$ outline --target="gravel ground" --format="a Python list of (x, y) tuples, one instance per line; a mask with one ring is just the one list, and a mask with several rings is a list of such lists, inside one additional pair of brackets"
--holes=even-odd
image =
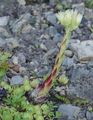
[[(22, 84), (23, 80), (26, 78), (32, 79), (30, 78), (34, 77), (41, 78), (45, 75), (50, 72), (53, 66), (56, 55), (59, 50), (60, 41), (62, 40), (64, 33), (64, 28), (58, 24), (55, 14), (60, 10), (64, 11), (64, 9), (70, 8), (77, 9), (80, 13), (85, 14), (82, 16), (84, 16), (79, 28), (75, 31), (72, 34), (71, 41), (69, 44), (65, 54), (66, 56), (63, 65), (62, 64), (63, 69), (61, 73), (59, 74), (61, 75), (65, 72), (66, 74), (69, 78), (69, 82), (70, 84), (66, 86), (65, 90), (67, 94), (67, 96), (71, 98), (72, 99), (76, 98), (80, 98), (87, 99), (92, 105), (93, 98), (93, 94), (92, 96), (93, 90), (93, 53), (92, 55), (93, 47), (93, 9), (88, 9), (90, 8), (85, 7), (85, 1), (83, 0), (58, 0), (60, 1), (54, 0), (45, 1), (43, 0), (40, 2), (39, 0), (37, 4), (37, 2), (33, 0), (35, 2), (34, 3), (29, 0), (20, 0), (22, 1), (18, 0), (0, 0), (0, 49), (6, 51), (12, 52), (12, 56), (9, 62), (14, 64), (17, 67), (12, 69), (7, 73), (5, 80), (9, 81), (11, 85), (12, 84)], [(84, 107), (86, 108), (81, 108), (81, 106), (74, 106), (70, 104), (69, 105), (61, 103), (60, 108), (59, 106), (59, 111), (61, 111), (63, 115), (61, 119), (62, 120), (93, 120), (93, 112), (89, 112), (87, 106)], [(59, 89), (60, 94), (63, 92), (60, 86)], [(76, 114), (73, 113), (76, 111)]]

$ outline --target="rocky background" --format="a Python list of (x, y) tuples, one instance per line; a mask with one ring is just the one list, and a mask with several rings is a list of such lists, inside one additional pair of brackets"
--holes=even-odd
[(83, 107), (79, 106), (76, 106), (72, 104), (64, 104), (60, 103), (58, 110), (62, 113), (62, 118), (59, 120), (93, 120), (93, 113), (88, 110), (92, 109), (93, 97), (93, 9), (89, 7), (85, 0), (29, 0), (0, 0), (0, 49), (3, 51), (7, 51), (12, 53), (12, 58), (8, 61), (16, 66), (9, 70), (5, 78), (5, 80), (10, 82), (10, 84), (14, 85), (18, 84), (22, 84), (23, 80), (27, 78), (30, 79), (37, 78), (42, 80), (43, 76), (50, 72), (53, 66), (56, 55), (59, 50), (60, 42), (62, 40), (64, 33), (64, 27), (59, 25), (55, 15), (60, 10), (64, 11), (66, 9), (70, 8), (77, 9), (84, 16), (79, 28), (75, 31), (72, 34), (71, 40), (65, 53), (65, 58), (64, 62), (62, 66), (62, 70), (61, 75), (65, 72), (69, 79), (69, 84), (65, 87), (61, 85), (57, 86), (56, 90), (59, 91), (60, 95), (64, 93), (62, 93), (63, 88), (70, 99), (80, 98), (88, 100), (90, 104)]

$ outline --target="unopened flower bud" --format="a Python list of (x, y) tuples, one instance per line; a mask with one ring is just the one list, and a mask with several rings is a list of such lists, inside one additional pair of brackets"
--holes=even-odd
[(82, 19), (82, 15), (81, 14), (76, 11), (78, 10), (67, 10), (64, 12), (60, 12), (56, 15), (60, 23), (65, 26), (66, 29), (70, 29), (70, 31), (75, 30), (79, 25)]

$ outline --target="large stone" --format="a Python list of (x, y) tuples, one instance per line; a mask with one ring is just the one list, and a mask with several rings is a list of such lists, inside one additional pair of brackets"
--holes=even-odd
[(19, 63), (25, 63), (26, 62), (26, 58), (24, 54), (25, 53), (18, 53), (18, 59)]
[(64, 104), (60, 105), (58, 110), (61, 114), (62, 112), (62, 116), (60, 120), (77, 120), (77, 116), (79, 115), (81, 109), (79, 107), (73, 106), (69, 104), (68, 105)]
[(8, 24), (9, 20), (9, 16), (2, 16), (4, 17), (0, 17), (0, 26), (6, 26)]
[(2, 47), (6, 45), (11, 49), (13, 49), (19, 46), (19, 43), (17, 38), (11, 38), (13, 37), (9, 38), (5, 38), (7, 39), (0, 38), (0, 47)]
[(7, 38), (5, 39), (8, 46), (12, 49), (17, 48), (15, 47), (19, 47), (19, 43), (18, 38), (14, 37), (16, 38), (10, 37), (12, 38)]
[(6, 42), (4, 39), (0, 38), (0, 47), (2, 47)]
[(89, 68), (87, 64), (82, 65), (80, 64), (75, 65), (77, 66), (73, 66), (73, 68), (72, 68), (68, 71), (70, 82), (70, 83), (67, 90), (67, 94), (70, 98), (74, 99), (72, 98), (78, 98), (85, 99), (91, 102), (93, 101), (93, 94), (92, 96), (93, 92), (93, 68), (89, 66)]
[(55, 48), (50, 49), (46, 54), (45, 54), (43, 58), (46, 58), (50, 56), (56, 52), (58, 50)]
[(12, 16), (16, 16), (18, 14), (16, 13), (18, 5), (17, 0), (0, 0), (0, 16), (7, 15)]
[(56, 33), (57, 35), (57, 29), (56, 31), (55, 27), (51, 26), (47, 29), (47, 31), (49, 35), (49, 36), (54, 37), (55, 35)]
[(75, 41), (71, 42), (71, 46), (70, 46), (75, 55), (77, 56), (80, 61), (81, 62), (92, 61), (93, 59), (93, 40), (89, 40), (80, 42), (79, 40), (77, 41)]
[(45, 15), (45, 17), (49, 23), (50, 22), (52, 25), (56, 25), (57, 21), (56, 16), (53, 12), (46, 12)]
[(86, 115), (87, 119), (88, 120), (93, 120), (93, 112), (91, 112), (87, 111)]
[[(14, 21), (13, 21), (10, 24), (13, 33), (15, 33), (15, 34), (19, 35), (20, 33), (22, 33), (22, 32), (26, 32), (26, 30), (23, 29), (27, 29), (26, 26), (28, 26), (28, 24), (30, 23), (30, 20), (31, 20), (31, 14), (30, 13), (27, 13), (20, 16), (20, 18)], [(25, 27), (25, 28), (24, 27)], [(31, 28), (31, 27), (30, 28)], [(31, 30), (31, 29), (30, 29)], [(22, 31), (23, 30), (23, 31)]]
[(73, 3), (72, 8), (77, 10), (78, 11), (82, 14), (84, 14), (85, 10), (85, 6), (83, 2), (78, 4), (74, 4)]
[(57, 4), (57, 0), (49, 0), (49, 4), (52, 6), (56, 5)]
[(17, 75), (18, 76), (13, 76), (10, 80), (10, 84), (13, 85), (19, 85), (23, 84), (23, 78), (21, 76)]
[(9, 34), (7, 30), (5, 28), (1, 27), (0, 28), (0, 36), (5, 37), (10, 37), (12, 35), (10, 34)]
[(85, 10), (85, 14), (84, 15), (87, 20), (93, 19), (93, 9), (90, 9), (86, 8)]
[(28, 33), (32, 30), (32, 26), (29, 24), (27, 24), (27, 25), (23, 27), (22, 32), (23, 33)]
[(17, 0), (20, 6), (21, 5), (26, 5), (26, 1), (24, 0)]
[(75, 61), (74, 58), (65, 57), (63, 63), (62, 62), (62, 67), (66, 68), (64, 69), (69, 69), (75, 65)]

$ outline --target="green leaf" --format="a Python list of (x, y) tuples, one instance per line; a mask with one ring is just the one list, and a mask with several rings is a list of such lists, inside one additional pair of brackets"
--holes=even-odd
[(93, 0), (86, 0), (85, 2), (85, 6), (88, 8), (93, 9)]
[(2, 120), (13, 120), (13, 116), (11, 112), (7, 110), (8, 111), (3, 111)]
[(5, 75), (6, 71), (2, 69), (0, 69), (0, 78), (1, 78)]

